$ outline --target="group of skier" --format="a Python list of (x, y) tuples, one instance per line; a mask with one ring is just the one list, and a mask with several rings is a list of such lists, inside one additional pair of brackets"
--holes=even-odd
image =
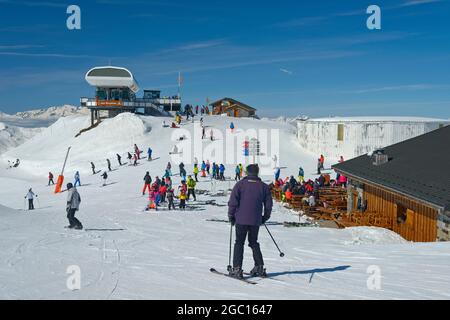
[[(228, 204), (228, 218), (231, 224), (235, 229), (236, 237), (233, 256), (233, 265), (229, 267), (229, 275), (239, 279), (243, 279), (243, 267), (244, 245), (247, 238), (253, 253), (254, 267), (250, 272), (251, 276), (266, 277), (263, 258), (258, 240), (259, 229), (270, 219), (273, 205), (270, 189), (259, 177), (259, 165), (249, 165), (246, 169), (246, 177), (244, 177), (244, 168), (241, 163), (235, 166), (235, 178), (236, 184), (233, 189)], [(186, 202), (192, 198), (197, 202), (196, 189), (200, 174), (203, 178), (210, 177), (215, 180), (225, 181), (225, 164), (212, 163), (208, 160), (200, 163), (195, 158), (192, 174), (188, 176), (184, 163), (179, 164), (180, 183), (177, 196), (172, 181), (172, 164), (168, 162), (163, 178), (155, 177), (154, 182), (148, 171), (143, 178), (144, 184), (141, 195), (146, 195), (148, 190), (149, 202), (146, 210), (157, 209), (162, 204), (167, 204), (168, 210), (175, 210), (175, 199), (179, 198), (179, 209), (186, 210)], [(74, 184), (67, 183), (67, 193), (66, 210), (69, 223), (68, 228), (80, 230), (84, 227), (75, 216), (80, 207), (81, 197), (76, 187), (81, 185), (80, 173), (77, 171), (74, 177)], [(134, 144), (134, 156), (128, 151), (128, 158), (135, 167), (141, 158), (142, 151)], [(30, 189), (25, 197), (29, 202), (30, 211), (34, 209), (33, 199), (38, 196)], [(196, 107), (195, 113), (209, 113), (208, 107), (204, 108)], [(147, 151), (147, 159), (152, 160), (153, 151), (150, 147)], [(54, 183), (54, 175), (49, 171), (49, 185)], [(121, 156), (117, 153), (117, 161), (120, 166), (124, 165)], [(92, 171), (94, 175), (98, 173), (93, 162), (91, 162)], [(108, 175), (106, 171), (102, 175), (105, 186)], [(112, 171), (111, 161), (107, 159), (108, 171)], [(232, 122), (229, 129), (234, 133), (235, 127)], [(214, 141), (214, 133), (211, 129), (210, 139)], [(298, 175), (304, 177), (304, 173), (300, 170)], [(203, 126), (203, 134), (205, 137), (205, 130)]]

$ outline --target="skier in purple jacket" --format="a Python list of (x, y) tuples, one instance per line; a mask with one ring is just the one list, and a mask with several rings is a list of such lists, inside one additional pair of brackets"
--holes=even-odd
[(243, 272), (242, 267), (245, 241), (248, 235), (249, 246), (252, 248), (255, 266), (250, 273), (253, 276), (266, 277), (263, 258), (258, 241), (259, 227), (270, 219), (273, 203), (272, 197), (269, 187), (258, 177), (259, 173), (259, 169), (258, 165), (249, 165), (247, 168), (247, 177), (236, 184), (232, 192), (228, 205), (228, 216), (231, 224), (236, 226), (236, 240), (234, 248), (233, 269), (229, 272), (232, 277), (243, 278)]

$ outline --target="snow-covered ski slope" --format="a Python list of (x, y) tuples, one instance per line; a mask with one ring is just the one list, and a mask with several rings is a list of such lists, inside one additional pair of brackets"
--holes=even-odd
[[(298, 217), (276, 203), (269, 228), (286, 256), (281, 259), (266, 230), (261, 229), (260, 241), (270, 279), (256, 279), (258, 285), (254, 286), (215, 275), (208, 270), (213, 267), (224, 272), (228, 263), (229, 223), (206, 221), (213, 219), (224, 220), (227, 216), (227, 197), (223, 195), (235, 182), (228, 181), (212, 184), (209, 179), (202, 178), (197, 188), (207, 193), (198, 196), (198, 203), (189, 202), (187, 212), (173, 211), (143, 212), (148, 198), (141, 195), (142, 179), (147, 170), (154, 177), (163, 173), (176, 138), (185, 134), (191, 143), (200, 144), (206, 149), (225, 140), (219, 139), (212, 143), (193, 133), (198, 123), (184, 123), (181, 129), (162, 128), (162, 121), (169, 123), (172, 119), (145, 117), (124, 114), (105, 121), (100, 126), (75, 138), (78, 132), (89, 125), (89, 118), (81, 116), (63, 118), (27, 142), (1, 156), (0, 187), (0, 298), (7, 299), (319, 299), (428, 299), (450, 299), (450, 247), (449, 243), (413, 244), (386, 230), (373, 228), (327, 229), (313, 227), (287, 228), (277, 223), (298, 221)], [(310, 177), (314, 173), (316, 157), (297, 147), (291, 125), (281, 122), (244, 119), (233, 120), (238, 129), (280, 129), (279, 163), (283, 176), (296, 175), (300, 164)], [(75, 171), (80, 170), (83, 187), (78, 188), (82, 198), (81, 209), (77, 216), (90, 231), (78, 231), (63, 229), (67, 222), (65, 210), (66, 194), (53, 195), (53, 188), (46, 187), (48, 170), (58, 176), (68, 145), (72, 147), (66, 171), (66, 182), (71, 181)], [(141, 161), (138, 167), (118, 166), (114, 154), (131, 152), (134, 142), (144, 151), (151, 145), (155, 161)], [(81, 271), (81, 290), (72, 291), (66, 287), (69, 266), (78, 266)], [(105, 170), (108, 156), (113, 164), (108, 186), (102, 187), (101, 177), (90, 173), (90, 161), (94, 161), (98, 170)], [(225, 131), (231, 119), (220, 117), (204, 117), (208, 133), (213, 128)], [(24, 196), (30, 186), (39, 195), (34, 212), (24, 211)], [(377, 284), (369, 277), (378, 269), (381, 277), (380, 291), (368, 284)], [(5, 169), (7, 159), (22, 159), (19, 169)], [(245, 271), (253, 267), (250, 249), (246, 246)], [(234, 166), (227, 163), (226, 176), (233, 176)], [(192, 165), (185, 161), (188, 173), (192, 172)], [(176, 164), (172, 161), (174, 174), (178, 172)], [(215, 199), (217, 206), (205, 204)], [(180, 178), (176, 176), (174, 180), (177, 187)]]

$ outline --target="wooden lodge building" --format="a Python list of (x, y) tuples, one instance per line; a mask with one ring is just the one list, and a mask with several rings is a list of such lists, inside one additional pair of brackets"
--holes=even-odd
[(226, 114), (230, 117), (240, 118), (249, 117), (256, 117), (256, 109), (243, 103), (233, 99), (229, 98), (224, 98), (214, 102), (210, 104), (212, 107), (212, 111), (213, 115), (219, 115)]
[(347, 193), (348, 197), (347, 208), (347, 216), (359, 216), (357, 225), (375, 225), (369, 221), (383, 221), (383, 226), (401, 235), (405, 240), (420, 242), (450, 241), (450, 125), (418, 137), (387, 147), (371, 155), (364, 155), (333, 166), (338, 173), (345, 175), (348, 179)]

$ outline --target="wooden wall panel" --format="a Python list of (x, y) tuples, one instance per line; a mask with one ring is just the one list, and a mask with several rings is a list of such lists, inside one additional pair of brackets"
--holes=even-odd
[[(368, 203), (367, 212), (375, 212), (381, 216), (392, 218), (392, 224), (389, 228), (409, 241), (424, 242), (433, 242), (437, 240), (437, 220), (438, 214), (437, 210), (419, 202), (399, 194), (370, 185), (364, 185), (364, 196)], [(406, 208), (409, 217), (405, 223), (397, 223), (397, 209), (398, 205)]]

